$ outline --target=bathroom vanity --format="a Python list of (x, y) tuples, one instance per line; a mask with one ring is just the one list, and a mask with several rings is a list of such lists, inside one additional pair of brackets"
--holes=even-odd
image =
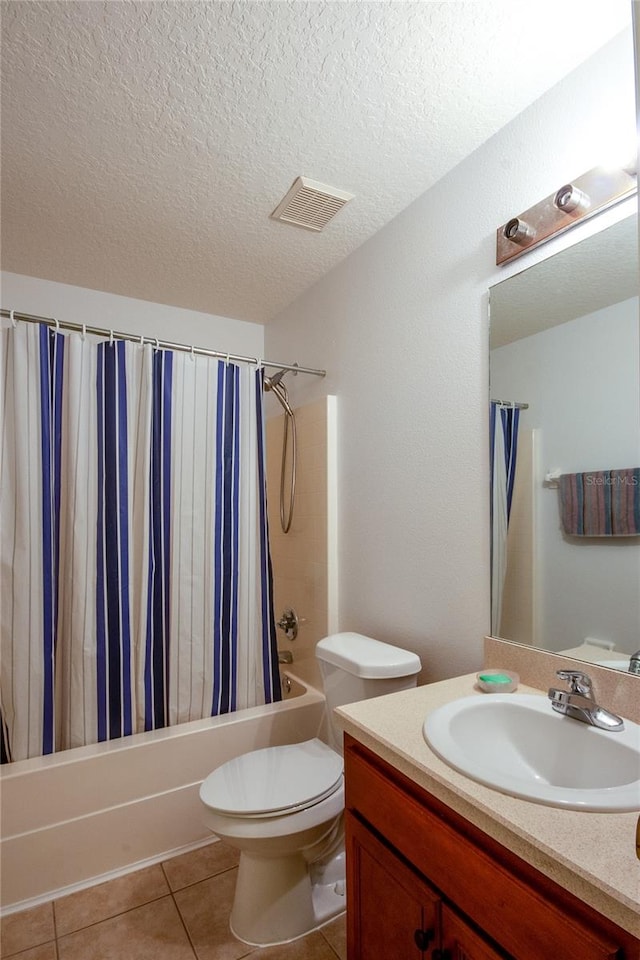
[(638, 813), (592, 813), (548, 807), (499, 793), (456, 773), (433, 754), (420, 735), (425, 714), (449, 700), (475, 692), (471, 675), (338, 710), (345, 733), (346, 821), (348, 880), (348, 960), (379, 960), (384, 957), (442, 960), (535, 960), (555, 956), (568, 960), (640, 960), (640, 863), (635, 856), (635, 829)]

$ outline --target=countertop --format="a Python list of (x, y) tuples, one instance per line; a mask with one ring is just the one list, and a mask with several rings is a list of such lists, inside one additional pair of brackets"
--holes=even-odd
[[(463, 696), (488, 696), (475, 690), (475, 673), (340, 707), (334, 713), (342, 728), (386, 761), (520, 857), (635, 936), (640, 936), (640, 862), (634, 853), (638, 813), (597, 813), (556, 808), (509, 796), (479, 784), (449, 767), (428, 746), (422, 735), (422, 725), (427, 714), (441, 705)], [(544, 695), (542, 691), (520, 684), (517, 692)]]

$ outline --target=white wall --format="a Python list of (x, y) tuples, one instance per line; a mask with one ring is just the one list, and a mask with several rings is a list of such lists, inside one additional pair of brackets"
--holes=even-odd
[(638, 648), (640, 616), (640, 545), (638, 538), (582, 539), (562, 536), (558, 491), (542, 485), (545, 472), (557, 468), (563, 473), (625, 468), (640, 465), (639, 354), (638, 298), (633, 298), (497, 349), (491, 352), (491, 382), (497, 396), (525, 396), (530, 408), (521, 412), (521, 427), (537, 429), (539, 461), (534, 477), (537, 525), (536, 545), (540, 640), (544, 646), (555, 651), (579, 646), (587, 636), (613, 641), (618, 649), (631, 653)]
[(30, 314), (139, 334), (174, 342), (185, 343), (250, 357), (264, 357), (264, 329), (261, 325), (140, 300), (21, 275), (5, 272), (0, 275), (1, 288), (0, 295), (2, 307)]
[(472, 670), (481, 664), (481, 638), (489, 626), (488, 452), (487, 448), (488, 352), (487, 289), (493, 283), (598, 229), (593, 221), (524, 256), (514, 267), (495, 268), (495, 228), (601, 161), (603, 145), (614, 140), (613, 123), (624, 105), (634, 131), (632, 40), (630, 34), (616, 40), (502, 130), (288, 308), (266, 330), (266, 351), (277, 356), (295, 356), (300, 363), (328, 369), (324, 383), (301, 377), (287, 379), (297, 402), (306, 402), (324, 392), (337, 394), (339, 442), (340, 628), (358, 630), (417, 651), (423, 658), (426, 677), (433, 679)]

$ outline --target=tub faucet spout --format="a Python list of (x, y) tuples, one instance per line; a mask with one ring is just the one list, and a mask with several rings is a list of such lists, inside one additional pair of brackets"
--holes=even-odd
[(293, 653), (290, 651), (278, 651), (278, 664), (293, 664)]

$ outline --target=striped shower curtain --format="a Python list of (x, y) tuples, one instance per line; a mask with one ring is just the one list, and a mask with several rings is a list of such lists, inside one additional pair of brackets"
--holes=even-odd
[(261, 371), (207, 358), (119, 340), (97, 341), (79, 334), (63, 335), (42, 325), (20, 323), (2, 329), (0, 416), (2, 439), (0, 474), (1, 572), (0, 702), (3, 748), (9, 759), (16, 760), (227, 712), (280, 699), (266, 515)]
[(500, 631), (503, 592), (507, 561), (507, 535), (516, 471), (517, 445), (520, 410), (513, 406), (507, 406), (490, 401), (490, 461), (491, 495), (490, 507), (491, 519), (491, 631), (493, 636), (500, 636)]

